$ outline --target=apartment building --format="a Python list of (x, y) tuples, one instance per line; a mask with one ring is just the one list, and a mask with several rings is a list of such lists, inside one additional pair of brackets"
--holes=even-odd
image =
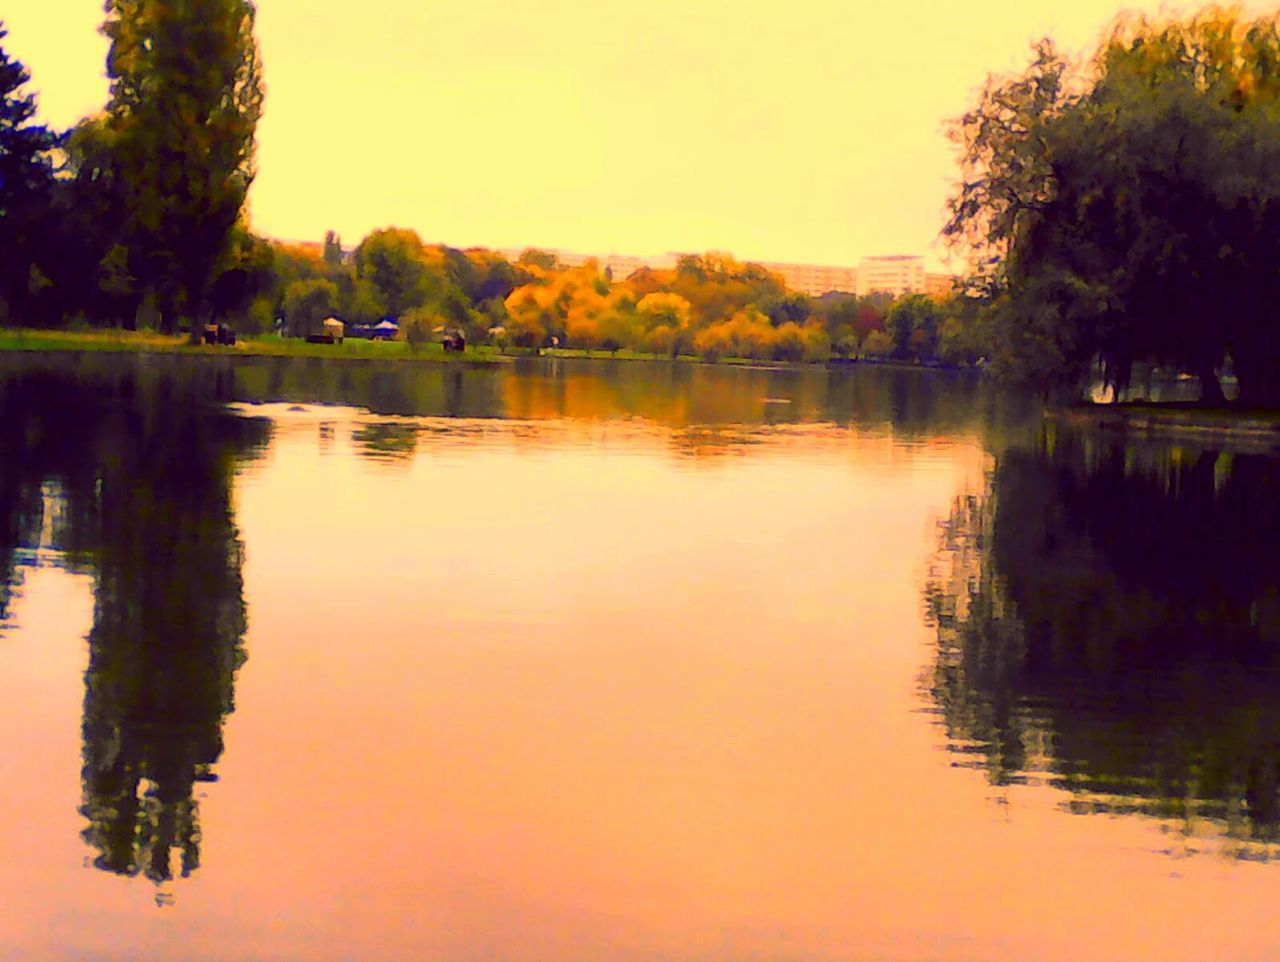
[(832, 292), (855, 293), (857, 289), (857, 269), (849, 267), (772, 262), (752, 262), (781, 277), (788, 289), (816, 297)]
[[(956, 278), (947, 274), (926, 274), (924, 257), (915, 255), (888, 255), (862, 258), (858, 267), (761, 261), (750, 261), (781, 277), (788, 289), (815, 297), (834, 292), (853, 293), (864, 296), (873, 292), (886, 292), (896, 297), (912, 293), (946, 294), (950, 292)], [(599, 255), (553, 248), (538, 248), (556, 256), (565, 267), (578, 267), (590, 260), (596, 261), (602, 271), (608, 269), (615, 280), (624, 280), (640, 268), (673, 269), (681, 255), (675, 252), (651, 256), (613, 254)], [(504, 248), (499, 251), (512, 262), (516, 261), (524, 249)]]
[(888, 293), (895, 297), (913, 293), (924, 293), (926, 289), (925, 257), (914, 255), (885, 255), (862, 258), (857, 269), (857, 294), (864, 297), (874, 292)]
[[(608, 268), (614, 279), (622, 280), (641, 268), (664, 269), (674, 268), (680, 255), (673, 252), (652, 256), (639, 256), (615, 254), (598, 255), (553, 248), (540, 247), (536, 249), (555, 256), (564, 267), (579, 267), (591, 260), (596, 261), (602, 272)], [(513, 263), (517, 261), (526, 248), (501, 248), (498, 252)]]

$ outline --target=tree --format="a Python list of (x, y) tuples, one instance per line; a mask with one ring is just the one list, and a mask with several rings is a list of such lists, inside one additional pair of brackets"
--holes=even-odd
[[(13, 58), (0, 45), (0, 250), (4, 251), (0, 264), (0, 296), (6, 303), (9, 313), (22, 321), (42, 226), (49, 213), (53, 183), (52, 152), (59, 140), (46, 126), (34, 123), (36, 104), (34, 95), (23, 90), (31, 78), (25, 66)], [(0, 21), (0, 43), (8, 35)]]
[(428, 299), (428, 274), (423, 244), (417, 232), (398, 228), (389, 228), (372, 232), (361, 243), (355, 253), (357, 276), (372, 283), (389, 315), (399, 317), (411, 308), (422, 306)]
[(534, 248), (528, 248), (523, 251), (518, 260), (519, 265), (538, 268), (546, 272), (552, 272), (561, 270), (562, 266), (556, 254)]
[(325, 233), (323, 256), (324, 263), (331, 269), (339, 269), (343, 261), (344, 255), (340, 237), (335, 231), (330, 230)]
[(813, 312), (813, 300), (808, 296), (801, 293), (789, 292), (762, 305), (762, 309), (769, 317), (772, 324), (777, 328), (789, 322), (796, 324), (804, 324)]
[(894, 347), (893, 342), (887, 334), (879, 329), (869, 333), (862, 342), (862, 349), (865, 355), (876, 357), (888, 357), (893, 351)]
[(338, 298), (337, 288), (334, 282), (324, 279), (294, 281), (285, 290), (283, 302), (285, 318), (293, 335), (302, 336), (317, 332), (322, 322), (334, 312)]
[(893, 352), (896, 357), (924, 360), (936, 357), (941, 312), (936, 302), (926, 296), (917, 294), (906, 297), (898, 301), (890, 308), (885, 320), (885, 329), (893, 344)]
[(972, 286), (990, 299), (996, 370), (1043, 387), (1078, 386), (1098, 361), (1119, 398), (1137, 361), (1173, 364), (1198, 375), (1206, 401), (1223, 399), (1215, 370), (1228, 356), (1235, 362), (1242, 401), (1280, 406), (1280, 331), (1271, 306), (1280, 301), (1280, 177), (1280, 31), (1278, 14), (1244, 22), (1235, 12), (1212, 8), (1188, 19), (1155, 20), (1134, 16), (1118, 20), (1089, 65), (1071, 66), (1044, 41), (1024, 75), (991, 80), (975, 109), (954, 123), (953, 134), (960, 146), (962, 174), (945, 233), (974, 256)]
[(129, 194), (132, 269), (155, 293), (165, 330), (175, 329), (181, 316), (190, 322), (193, 339), (198, 336), (207, 312), (209, 289), (230, 246), (232, 230), (241, 216), (254, 173), (255, 133), (264, 98), (259, 51), (253, 35), (255, 8), (251, 0), (107, 0), (103, 32), (111, 42), (106, 66), (111, 88), (105, 123), (113, 138), (113, 161)]
[(436, 328), (443, 326), (444, 319), (435, 314), (427, 308), (419, 307), (408, 310), (402, 318), (402, 329), (405, 340), (411, 352), (417, 352), (421, 346), (431, 341)]

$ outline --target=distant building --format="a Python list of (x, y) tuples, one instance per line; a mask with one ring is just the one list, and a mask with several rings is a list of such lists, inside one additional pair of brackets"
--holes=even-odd
[(955, 291), (959, 278), (954, 275), (942, 273), (926, 273), (925, 278), (925, 294), (932, 297), (944, 297), (951, 294)]
[(673, 253), (650, 256), (639, 256), (615, 254), (597, 255), (546, 247), (532, 248), (502, 248), (497, 251), (513, 264), (518, 262), (520, 257), (526, 250), (533, 249), (555, 256), (562, 266), (569, 268), (579, 267), (591, 260), (596, 261), (602, 273), (607, 269), (615, 280), (624, 280), (640, 268), (665, 269), (675, 268), (679, 254)]
[(675, 267), (679, 255), (670, 252), (669, 254), (645, 257), (611, 254), (599, 258), (601, 270), (609, 269), (613, 280), (624, 280), (641, 268), (660, 269), (671, 269)]
[(875, 292), (887, 293), (895, 297), (916, 293), (924, 293), (926, 289), (926, 274), (924, 257), (914, 255), (887, 255), (861, 258), (857, 272), (857, 294), (863, 297)]
[[(924, 257), (914, 255), (890, 255), (862, 258), (859, 267), (848, 266), (805, 264), (789, 262), (749, 261), (780, 277), (789, 290), (816, 297), (832, 293), (849, 293), (863, 296), (875, 292), (885, 292), (897, 297), (910, 293), (949, 294), (956, 278), (947, 274), (926, 274)], [(514, 264), (525, 250), (534, 249), (555, 256), (564, 267), (573, 268), (594, 260), (602, 271), (608, 270), (614, 280), (623, 281), (640, 269), (669, 270), (675, 268), (682, 254), (675, 252), (649, 256), (615, 254), (592, 254), (547, 247), (529, 248), (502, 248), (497, 251)]]
[(852, 267), (814, 265), (774, 262), (753, 262), (775, 274), (780, 275), (788, 289), (816, 297), (833, 292), (856, 293), (858, 272)]

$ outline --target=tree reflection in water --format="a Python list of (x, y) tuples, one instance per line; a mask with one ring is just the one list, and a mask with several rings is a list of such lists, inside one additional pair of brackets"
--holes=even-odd
[(238, 460), (266, 445), (266, 423), (233, 417), (216, 407), (218, 384), (202, 378), (179, 380), (138, 364), (90, 376), (29, 369), (0, 379), (6, 417), (3, 429), (4, 468), (0, 475), (1, 555), (7, 560), (41, 534), (40, 511), (49, 509), (48, 485), (56, 484), (66, 529), (55, 533), (53, 548), (72, 551), (94, 575), (95, 602), (83, 716), (83, 837), (95, 851), (94, 864), (102, 870), (164, 882), (172, 878), (175, 849), (183, 876), (198, 868), (200, 839), (195, 783), (214, 779), (213, 766), (222, 752), (222, 724), (233, 707), (234, 675), (245, 659), (242, 641), (246, 626), (241, 571), (244, 550), (233, 522), (230, 489)]
[(1280, 838), (1280, 506), (1275, 499), (1280, 463), (1274, 456), (1123, 442), (1049, 424), (1037, 444), (997, 455), (984, 493), (959, 498), (941, 530), (940, 548), (926, 589), (926, 605), (937, 632), (937, 657), (926, 684), (954, 750), (973, 760), (997, 786), (1036, 778), (1071, 792), (1066, 808), (1075, 812), (1132, 812), (1178, 821), (1190, 835), (1199, 826), (1215, 826), (1231, 840), (1227, 850), (1247, 859), (1273, 857)]

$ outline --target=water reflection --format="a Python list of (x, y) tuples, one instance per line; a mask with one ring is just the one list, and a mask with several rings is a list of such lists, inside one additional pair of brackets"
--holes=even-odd
[(1049, 424), (1037, 443), (996, 454), (986, 490), (959, 498), (942, 530), (940, 550), (925, 596), (938, 633), (937, 658), (927, 685), (954, 749), (999, 786), (1037, 778), (1072, 793), (1065, 807), (1072, 812), (1133, 812), (1171, 820), (1191, 836), (1203, 828), (1226, 835), (1228, 851), (1243, 858), (1273, 857), (1280, 837), (1280, 551), (1279, 461), (1272, 455), (1139, 443)]
[[(995, 429), (1025, 419), (1027, 404), (988, 389), (968, 374), (908, 369), (844, 367), (776, 369), (578, 359), (523, 359), (493, 367), (349, 362), (335, 363), (313, 358), (152, 356), (144, 359), (106, 355), (66, 356), (42, 356), (40, 367), (68, 375), (113, 378), (123, 371), (142, 372), (149, 379), (193, 383), (210, 399), (258, 404), (342, 405), (385, 416), (465, 419), (643, 421), (669, 428), (730, 424), (764, 426), (821, 421), (868, 430), (892, 430), (896, 435), (928, 437), (982, 427)], [(0, 357), (0, 374), (29, 368), (27, 358)]]
[(195, 783), (214, 779), (212, 768), (222, 752), (221, 725), (233, 706), (233, 676), (245, 657), (241, 641), (246, 627), (241, 574), (243, 548), (232, 520), (231, 485), (238, 461), (266, 445), (266, 422), (231, 417), (211, 403), (224, 391), (217, 374), (184, 382), (135, 364), (75, 376), (38, 366), (0, 379), (0, 401), (6, 414), (0, 437), (0, 523), (7, 603), (16, 563), (38, 564), (47, 559), (92, 572), (95, 600), (83, 710), (82, 835), (95, 852), (94, 864), (102, 870), (164, 882), (173, 876), (172, 852), (178, 851), (183, 876), (198, 867), (200, 838)]

